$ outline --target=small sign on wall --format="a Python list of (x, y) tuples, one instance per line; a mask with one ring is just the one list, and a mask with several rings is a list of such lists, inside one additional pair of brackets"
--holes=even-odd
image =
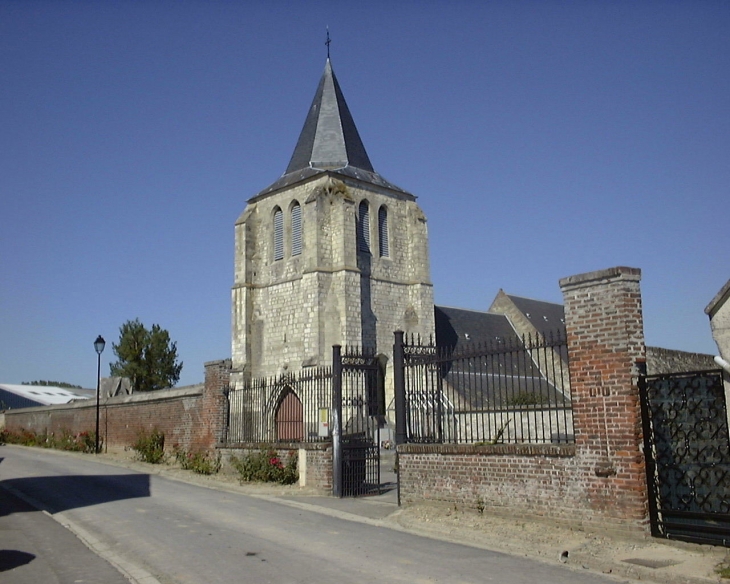
[(318, 413), (318, 437), (325, 437), (329, 436), (329, 408), (319, 408)]

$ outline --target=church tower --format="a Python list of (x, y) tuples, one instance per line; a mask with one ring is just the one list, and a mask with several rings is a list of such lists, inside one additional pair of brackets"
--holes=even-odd
[(392, 360), (393, 331), (402, 330), (428, 337), (434, 333), (433, 293), (430, 275), (426, 220), (413, 195), (387, 181), (374, 170), (360, 137), (328, 58), (318, 87), (288, 167), (281, 178), (251, 198), (235, 226), (235, 279), (232, 291), (232, 385), (239, 388), (244, 379), (298, 372), (306, 367), (331, 364), (333, 344), (363, 346), (377, 350), (389, 365)]

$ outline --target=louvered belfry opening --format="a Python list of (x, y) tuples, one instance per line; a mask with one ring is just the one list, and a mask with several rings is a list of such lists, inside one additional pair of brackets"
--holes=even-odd
[(283, 229), (283, 214), (280, 208), (277, 207), (274, 212), (273, 222), (274, 230), (274, 260), (280, 260), (284, 258)]
[(379, 253), (380, 257), (389, 257), (389, 244), (388, 235), (387, 212), (387, 208), (384, 206), (380, 206), (378, 213), (378, 226), (379, 248)]
[(298, 202), (295, 202), (291, 209), (291, 255), (294, 256), (302, 254), (302, 226), (301, 207)]
[(358, 209), (357, 228), (357, 247), (359, 251), (366, 252), (370, 252), (370, 233), (369, 210), (368, 202), (363, 200), (360, 204)]

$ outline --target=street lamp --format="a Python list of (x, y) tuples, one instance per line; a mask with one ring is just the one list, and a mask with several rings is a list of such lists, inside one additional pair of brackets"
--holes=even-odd
[(100, 362), (101, 354), (105, 347), (105, 341), (100, 334), (94, 342), (94, 347), (98, 357), (97, 376), (96, 408), (96, 421), (95, 444), (95, 454), (98, 454), (100, 450), (99, 443), (99, 417), (100, 395)]

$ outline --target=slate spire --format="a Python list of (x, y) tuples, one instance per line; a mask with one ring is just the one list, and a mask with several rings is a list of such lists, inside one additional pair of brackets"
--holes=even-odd
[(352, 178), (411, 196), (409, 193), (387, 181), (374, 170), (356, 127), (328, 57), (318, 87), (290, 161), (283, 176), (271, 185), (256, 195), (254, 199), (288, 187), (301, 181), (323, 173)]
[(308, 168), (332, 170), (349, 166), (372, 172), (374, 170), (365, 149), (328, 58), (326, 62), (324, 71), (293, 154), (285, 174)]

